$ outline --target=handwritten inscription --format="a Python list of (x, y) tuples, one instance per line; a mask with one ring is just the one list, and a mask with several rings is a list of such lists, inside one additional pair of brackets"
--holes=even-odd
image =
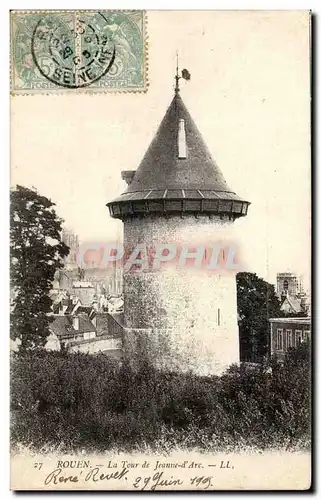
[[(155, 491), (158, 487), (180, 486), (184, 484), (184, 480), (172, 476), (166, 479), (163, 472), (157, 473), (152, 476), (146, 477), (139, 477), (135, 478), (133, 485), (136, 489), (144, 490), (149, 486), (150, 491)], [(211, 482), (212, 476), (196, 476), (189, 479), (191, 485), (195, 485), (196, 487), (203, 486), (203, 489), (207, 489), (211, 486), (213, 486)]]
[[(189, 460), (173, 461), (156, 459), (152, 460), (134, 461), (124, 460), (103, 460), (95, 465), (89, 460), (57, 460), (55, 469), (45, 473), (44, 485), (52, 487), (68, 485), (78, 487), (82, 484), (87, 484), (90, 490), (90, 484), (108, 484), (107, 489), (121, 490), (126, 483), (126, 490), (131, 489), (141, 491), (147, 490), (151, 491), (188, 489), (195, 490), (202, 490), (215, 489), (215, 476), (213, 472), (217, 475), (220, 470), (224, 473), (231, 473), (234, 468), (231, 460), (222, 460), (209, 464)], [(34, 462), (34, 468), (44, 473), (45, 466), (43, 462)]]
[(50, 473), (49, 473), (44, 482), (45, 485), (50, 485), (48, 484), (52, 483), (56, 485), (62, 483), (69, 483), (67, 482), (74, 483), (78, 483), (78, 476), (74, 476), (70, 475), (71, 476), (66, 476), (62, 474), (62, 469), (55, 469), (55, 470)]
[[(108, 474), (102, 473), (100, 467), (95, 467), (88, 472), (84, 478), (84, 482), (93, 481), (91, 482), (108, 481), (114, 479), (119, 480), (127, 476), (128, 469), (124, 468), (120, 471), (116, 471)], [(64, 475), (62, 469), (56, 469), (47, 475), (44, 484), (46, 485), (53, 484), (57, 485), (63, 483), (78, 483), (79, 479), (78, 475), (72, 475), (68, 476)]]
[(126, 478), (129, 471), (127, 468), (123, 468), (121, 471), (117, 471), (107, 474), (101, 473), (100, 467), (96, 467), (89, 472), (88, 473), (85, 478), (85, 482), (86, 481), (92, 480), (93, 482), (104, 481), (108, 480), (115, 479), (119, 480), (123, 478)]

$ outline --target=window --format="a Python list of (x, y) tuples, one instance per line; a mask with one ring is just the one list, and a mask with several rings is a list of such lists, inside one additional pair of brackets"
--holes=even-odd
[(307, 342), (310, 338), (310, 331), (308, 330), (304, 330), (303, 333), (303, 337), (302, 335), (303, 342)]
[(295, 341), (295, 345), (296, 347), (300, 345), (301, 344), (303, 340), (302, 339), (302, 330), (296, 330), (295, 333), (295, 337), (296, 337)]
[(242, 214), (245, 214), (246, 216), (247, 212), (247, 204), (245, 203), (243, 203), (242, 210)]
[(179, 122), (178, 141), (178, 158), (181, 159), (186, 159), (187, 155), (186, 146), (186, 138), (185, 127), (185, 123), (184, 119), (180, 119)]
[(96, 335), (95, 332), (84, 332), (84, 340), (89, 340), (93, 338), (95, 338)]
[(277, 329), (276, 349), (279, 350), (283, 350), (283, 329)]
[(292, 329), (287, 329), (286, 331), (285, 348), (286, 349), (290, 349), (288, 348), (292, 347)]
[(294, 336), (292, 330), (287, 330), (286, 333), (287, 349), (291, 348), (289, 347), (294, 347)]
[(221, 314), (220, 309), (218, 309), (217, 316), (217, 321), (219, 327), (221, 323)]

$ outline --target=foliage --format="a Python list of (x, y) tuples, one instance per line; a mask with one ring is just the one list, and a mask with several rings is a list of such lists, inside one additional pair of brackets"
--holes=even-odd
[(202, 377), (191, 374), (160, 372), (145, 364), (138, 372), (133, 372), (128, 366), (120, 365), (103, 354), (95, 356), (78, 353), (70, 354), (43, 351), (27, 353), (23, 356), (13, 356), (11, 382), (12, 428), (11, 435), (13, 444), (32, 446), (37, 449), (55, 446), (66, 451), (83, 449), (97, 451), (116, 449), (127, 451), (150, 448), (169, 451), (174, 447), (216, 451), (249, 447), (257, 449), (277, 448), (290, 449), (301, 449), (309, 446), (310, 404), (310, 371), (309, 348), (305, 345), (287, 355), (283, 365), (273, 360), (270, 364), (254, 366), (246, 364), (239, 367), (233, 366), (222, 376)]
[(69, 249), (61, 240), (60, 234), (62, 220), (56, 215), (53, 202), (35, 191), (18, 185), (11, 193), (10, 227), (11, 247), (11, 287), (13, 294), (11, 320), (11, 336), (12, 340), (21, 340), (20, 351), (44, 345), (49, 334), (50, 310), (51, 302), (48, 296), (56, 270), (63, 266), (62, 258), (68, 254)]
[(264, 358), (268, 351), (269, 339), (269, 318), (284, 316), (280, 310), (280, 302), (275, 292), (275, 287), (253, 273), (245, 272), (237, 273), (237, 301), (239, 321), (240, 349), (241, 361), (252, 361), (256, 362)]

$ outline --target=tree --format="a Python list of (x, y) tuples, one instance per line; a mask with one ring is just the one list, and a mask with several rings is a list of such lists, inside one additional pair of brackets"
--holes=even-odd
[(49, 326), (51, 319), (48, 314), (51, 310), (51, 302), (49, 294), (56, 270), (63, 267), (63, 257), (68, 255), (69, 249), (61, 240), (61, 226), (62, 220), (57, 215), (54, 209), (55, 204), (49, 199), (37, 193), (38, 191), (19, 186), (11, 192), (10, 199), (11, 203), (10, 212), (10, 230), (11, 288), (13, 297), (12, 301), (11, 324), (11, 336), (13, 340), (19, 339), (21, 343), (18, 351), (23, 351), (45, 345), (49, 332)]
[(254, 273), (242, 272), (237, 274), (237, 298), (239, 322), (240, 345), (241, 361), (256, 361), (263, 358), (267, 354), (269, 343), (269, 318), (282, 316), (280, 309), (280, 301), (276, 295), (274, 286), (259, 277)]

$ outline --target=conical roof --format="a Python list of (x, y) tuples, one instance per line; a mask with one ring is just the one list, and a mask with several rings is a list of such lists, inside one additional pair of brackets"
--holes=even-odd
[[(214, 161), (180, 95), (176, 93), (159, 127), (157, 132), (144, 157), (127, 192), (141, 191), (147, 189), (211, 189), (219, 191), (231, 191), (218, 167)], [(185, 158), (180, 159), (178, 155), (178, 140), (179, 122), (183, 118), (185, 126), (187, 153)]]
[(246, 215), (249, 203), (244, 201), (231, 190), (227, 184), (221, 171), (212, 157), (202, 137), (177, 90), (173, 99), (161, 123), (153, 140), (143, 158), (136, 172), (132, 171), (123, 172), (123, 176), (129, 184), (127, 190), (118, 198), (108, 204), (113, 217), (123, 218), (129, 215), (139, 215), (152, 212), (197, 212), (228, 213), (233, 217)]

